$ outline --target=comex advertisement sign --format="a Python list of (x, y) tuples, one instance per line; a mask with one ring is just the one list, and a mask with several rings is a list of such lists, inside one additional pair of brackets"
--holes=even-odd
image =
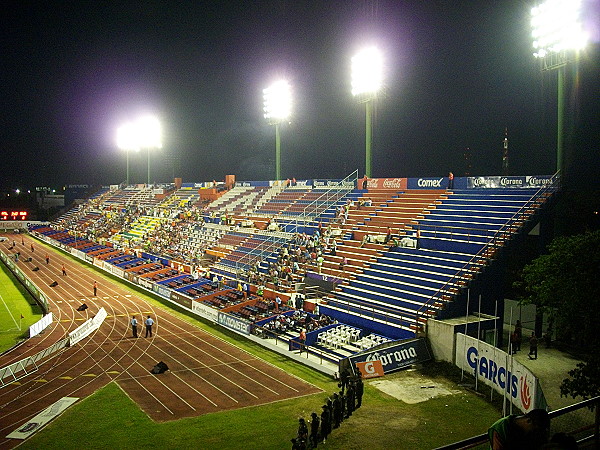
[(423, 362), (431, 359), (431, 354), (424, 338), (418, 338), (387, 347), (377, 349), (349, 357), (350, 362), (354, 365), (361, 362), (380, 361), (383, 367), (384, 373), (389, 373), (417, 363)]
[(505, 352), (489, 344), (459, 333), (456, 338), (456, 365), (461, 368), (471, 373), (484, 383), (503, 395), (507, 395), (513, 404), (525, 413), (536, 407), (536, 397), (537, 379), (529, 370)]

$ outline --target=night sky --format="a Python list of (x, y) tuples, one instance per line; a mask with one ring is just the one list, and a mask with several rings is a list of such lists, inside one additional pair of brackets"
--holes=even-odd
[[(532, 1), (373, 1), (346, 0), (182, 1), (120, 1), (98, 2), (16, 2), (2, 7), (2, 42), (0, 148), (0, 187), (21, 188), (78, 184), (116, 184), (126, 179), (126, 155), (115, 144), (116, 128), (143, 113), (157, 114), (164, 126), (163, 148), (151, 154), (151, 181), (168, 182), (178, 175), (187, 183), (219, 179), (234, 173), (239, 181), (274, 179), (275, 131), (262, 117), (262, 89), (281, 77), (292, 84), (294, 100), (292, 122), (281, 127), (283, 178), (341, 178), (356, 169), (364, 175), (365, 108), (350, 95), (350, 58), (365, 45), (377, 45), (385, 57), (385, 95), (376, 105), (374, 128), (373, 177), (425, 176), (464, 175), (464, 149), (471, 148), (473, 175), (500, 175), (504, 129), (508, 128), (511, 175), (552, 174), (556, 166), (556, 72), (542, 73), (532, 54), (529, 19)], [(600, 68), (597, 30), (591, 30), (593, 41), (577, 63), (568, 68), (567, 162), (575, 178), (598, 180), (600, 129)], [(130, 155), (132, 183), (147, 181), (147, 152)], [(598, 0), (588, 0), (590, 23), (598, 25)]]

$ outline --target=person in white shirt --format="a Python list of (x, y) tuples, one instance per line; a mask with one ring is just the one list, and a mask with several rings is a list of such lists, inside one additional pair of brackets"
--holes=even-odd
[(145, 337), (152, 337), (152, 327), (154, 323), (153, 319), (152, 319), (149, 315), (145, 321), (146, 329)]
[(132, 316), (131, 322), (133, 337), (136, 338), (138, 337), (137, 328), (138, 322), (135, 316)]

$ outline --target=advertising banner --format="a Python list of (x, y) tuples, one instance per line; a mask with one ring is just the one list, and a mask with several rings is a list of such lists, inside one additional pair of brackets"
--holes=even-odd
[[(367, 189), (392, 189), (403, 190), (407, 188), (407, 178), (369, 178), (367, 181)], [(362, 189), (362, 185), (358, 188)]]
[(218, 323), (223, 326), (241, 334), (250, 335), (250, 323), (247, 321), (229, 315), (219, 311), (218, 318)]
[(216, 323), (218, 322), (218, 316), (219, 312), (218, 309), (212, 307), (208, 305), (201, 301), (192, 301), (192, 311), (201, 317)]
[(235, 185), (237, 187), (246, 187), (265, 186), (270, 186), (270, 185), (269, 181), (239, 181), (241, 182), (236, 182)]
[(353, 189), (355, 185), (354, 181), (346, 180), (318, 180), (313, 180), (314, 188), (324, 188), (337, 187), (347, 189)]
[(458, 333), (456, 339), (455, 364), (459, 367), (470, 373), (501, 394), (506, 395), (515, 406), (525, 413), (536, 407), (537, 378), (524, 366), (502, 350), (475, 338)]
[(175, 291), (171, 291), (170, 296), (171, 301), (185, 307), (189, 309), (191, 309), (192, 305), (192, 298), (181, 293)]
[(449, 181), (447, 177), (438, 177), (434, 178), (409, 178), (407, 185), (408, 189), (444, 189), (448, 188)]
[(84, 258), (85, 260), (85, 253), (77, 249), (73, 248), (71, 248), (71, 254), (76, 257), (83, 260)]
[(115, 275), (121, 278), (124, 278), (124, 274), (125, 274), (124, 270), (119, 267), (111, 265), (110, 264), (111, 269), (110, 272)]
[(148, 278), (140, 277), (139, 277), (138, 281), (139, 285), (148, 289), (152, 290), (154, 288), (152, 287), (154, 283), (149, 280)]
[(385, 376), (384, 370), (381, 361), (377, 360), (378, 361), (374, 361), (362, 362), (356, 363), (356, 366), (360, 373), (362, 378), (366, 379)]
[(519, 188), (539, 188), (552, 183), (552, 176), (544, 175), (546, 176), (498, 176), (476, 177), (467, 177), (467, 188), (476, 189)]
[(102, 323), (107, 315), (106, 310), (102, 307), (94, 317), (90, 319), (85, 322), (71, 333), (69, 333), (69, 345), (73, 345), (77, 343), (83, 339), (88, 336), (94, 331), (99, 328)]
[(152, 290), (162, 297), (168, 299), (170, 299), (170, 289), (158, 284), (153, 284), (152, 286)]
[(48, 407), (17, 429), (6, 436), (7, 438), (24, 440), (41, 429), (51, 421), (60, 415), (69, 407), (80, 399), (76, 397), (63, 397)]
[(47, 327), (53, 322), (53, 314), (54, 313), (50, 312), (44, 316), (39, 320), (33, 324), (29, 327), (29, 338), (33, 337), (39, 334)]
[(384, 373), (388, 373), (396, 371), (413, 364), (430, 360), (432, 356), (424, 338), (419, 338), (398, 343), (398, 344), (383, 348), (375, 348), (359, 354), (351, 356), (348, 358), (353, 365), (358, 363), (365, 362), (380, 361), (382, 365)]

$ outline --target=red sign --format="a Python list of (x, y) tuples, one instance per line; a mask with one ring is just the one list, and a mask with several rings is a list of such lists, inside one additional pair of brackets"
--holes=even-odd
[(382, 363), (379, 359), (374, 361), (358, 362), (357, 361), (356, 366), (361, 374), (362, 378), (366, 379), (368, 378), (372, 378), (384, 376), (384, 371)]
[(370, 178), (367, 182), (367, 189), (388, 189), (405, 190), (407, 187), (407, 178)]

